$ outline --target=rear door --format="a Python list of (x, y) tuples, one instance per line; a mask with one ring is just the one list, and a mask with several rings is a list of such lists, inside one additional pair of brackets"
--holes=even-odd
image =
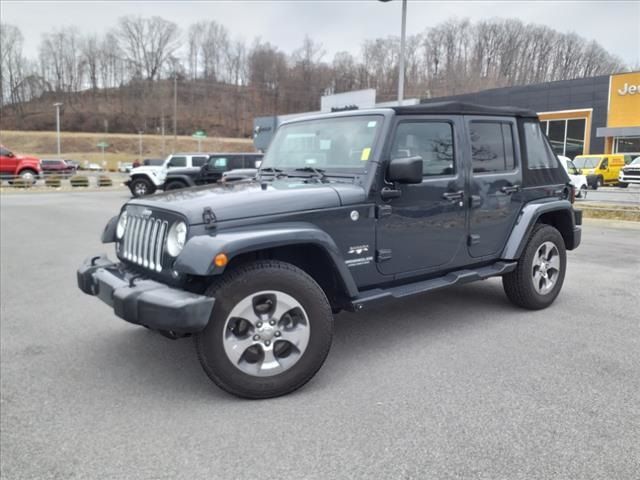
[(516, 122), (514, 118), (506, 117), (475, 117), (466, 116), (465, 120), (470, 162), (470, 179), (468, 187), (469, 227), (467, 242), (469, 255), (475, 258), (497, 256), (503, 248), (524, 202), (522, 187), (522, 172)]

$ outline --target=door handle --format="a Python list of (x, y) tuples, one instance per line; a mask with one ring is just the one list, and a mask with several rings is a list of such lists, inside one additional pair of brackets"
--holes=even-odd
[(515, 185), (511, 186), (505, 186), (501, 187), (500, 191), (506, 194), (511, 194), (519, 191), (520, 190), (520, 186), (518, 185)]
[(451, 201), (455, 201), (463, 199), (464, 195), (464, 191), (460, 190), (462, 191), (452, 192), (447, 192), (443, 193), (442, 197), (443, 199)]

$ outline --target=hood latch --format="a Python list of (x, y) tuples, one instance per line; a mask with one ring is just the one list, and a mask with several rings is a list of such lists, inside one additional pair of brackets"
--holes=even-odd
[(205, 228), (215, 228), (216, 224), (216, 218), (211, 207), (206, 207), (203, 209), (202, 218), (205, 225)]

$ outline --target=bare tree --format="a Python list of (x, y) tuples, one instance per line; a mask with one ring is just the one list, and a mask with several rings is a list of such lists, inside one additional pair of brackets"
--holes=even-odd
[(119, 18), (116, 34), (120, 48), (135, 74), (150, 81), (156, 80), (168, 58), (180, 47), (180, 40), (178, 27), (174, 22), (168, 21), (156, 16), (149, 18), (128, 16)]

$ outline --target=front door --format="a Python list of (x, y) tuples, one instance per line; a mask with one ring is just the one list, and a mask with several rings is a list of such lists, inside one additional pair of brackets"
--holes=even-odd
[(383, 274), (419, 274), (434, 269), (446, 268), (452, 265), (457, 254), (463, 248), (466, 229), (465, 184), (459, 137), (462, 127), (461, 117), (413, 117), (397, 119), (391, 146), (388, 150), (390, 158), (421, 156), (423, 160), (423, 180), (421, 184), (395, 185), (400, 196), (378, 205), (378, 217), (376, 237), (376, 259), (379, 271)]
[(471, 170), (469, 194), (469, 225), (468, 248), (470, 256), (475, 258), (499, 255), (502, 250), (523, 203), (522, 182), (522, 174), (517, 133), (517, 124), (513, 118), (491, 117), (465, 117), (468, 139), (467, 144), (470, 148)]

